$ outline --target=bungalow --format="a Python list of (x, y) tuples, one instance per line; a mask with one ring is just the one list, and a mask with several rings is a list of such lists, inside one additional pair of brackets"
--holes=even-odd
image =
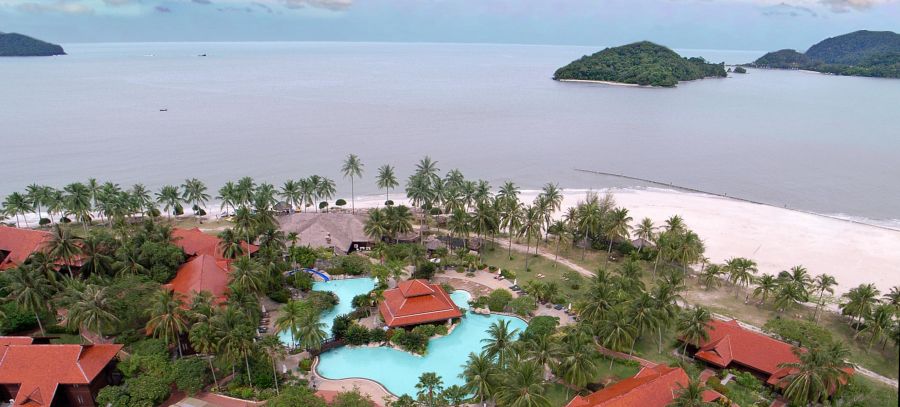
[(16, 267), (21, 264), (33, 253), (41, 250), (52, 237), (51, 233), (44, 231), (17, 228), (5, 226), (0, 226), (0, 271)]
[(49, 344), (34, 344), (31, 337), (0, 337), (0, 400), (11, 400), (10, 406), (46, 407), (57, 406), (92, 407), (96, 405), (96, 398), (100, 389), (114, 381), (113, 373), (115, 364), (115, 357), (123, 345), (113, 344), (80, 345), (74, 344), (57, 345)]
[(424, 280), (416, 279), (400, 282), (397, 287), (383, 292), (384, 299), (378, 305), (379, 310), (387, 326), (392, 328), (397, 327), (405, 327), (429, 323), (449, 321), (455, 318), (459, 318), (463, 315), (460, 310), (440, 285), (430, 284)]
[(228, 285), (230, 280), (229, 273), (229, 261), (203, 254), (194, 257), (180, 266), (175, 276), (165, 287), (182, 294), (187, 302), (197, 293), (204, 291), (209, 292), (213, 297), (215, 303), (223, 303), (227, 297)]
[[(219, 259), (224, 259), (220, 245), (221, 239), (213, 235), (202, 232), (199, 228), (187, 229), (175, 228), (172, 233), (172, 243), (180, 247), (190, 257), (205, 255), (213, 256)], [(243, 242), (242, 247), (246, 252), (248, 249), (251, 255), (259, 250), (259, 246)]]
[[(783, 364), (800, 362), (795, 352), (796, 347), (788, 343), (776, 339), (759, 332), (752, 331), (742, 327), (737, 320), (723, 321), (714, 319), (708, 323), (708, 339), (696, 347), (692, 344), (688, 344), (688, 351), (693, 353), (694, 358), (721, 369), (728, 368), (735, 368), (750, 372), (768, 384), (777, 387), (782, 387), (781, 379), (791, 373), (790, 369), (779, 367)], [(799, 348), (800, 352), (806, 352), (805, 348)]]
[(279, 218), (280, 229), (286, 233), (295, 232), (299, 235), (298, 244), (312, 247), (332, 249), (336, 254), (347, 254), (359, 250), (366, 250), (374, 244), (374, 240), (365, 234), (364, 227), (367, 217), (361, 214), (339, 213), (334, 212), (324, 213), (316, 213), (304, 212), (291, 214)]
[[(629, 407), (633, 406), (650, 407), (665, 407), (677, 398), (679, 390), (689, 384), (689, 378), (684, 369), (662, 365), (658, 365), (654, 367), (644, 367), (633, 377), (622, 380), (586, 396), (576, 396), (565, 407)], [(703, 395), (704, 402), (713, 402), (723, 398), (723, 394), (710, 390), (704, 390)]]
[[(565, 407), (628, 407), (632, 406), (651, 407), (665, 407), (678, 397), (678, 391), (689, 383), (688, 375), (681, 367), (657, 366), (643, 368), (633, 377), (619, 381), (611, 385), (585, 396), (575, 396)], [(712, 390), (703, 390), (703, 401), (712, 402), (725, 397)]]

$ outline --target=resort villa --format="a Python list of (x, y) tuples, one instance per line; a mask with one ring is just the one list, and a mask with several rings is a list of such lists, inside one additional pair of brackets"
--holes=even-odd
[(111, 344), (82, 345), (74, 344), (57, 345), (53, 344), (35, 344), (30, 337), (0, 337), (0, 400), (7, 401), (11, 400), (11, 406), (45, 407), (58, 406), (91, 407), (96, 405), (96, 397), (101, 388), (113, 382), (114, 359), (123, 345)]
[[(219, 259), (223, 258), (222, 250), (219, 246), (221, 241), (218, 237), (202, 232), (199, 228), (187, 229), (176, 228), (172, 232), (172, 243), (182, 248), (187, 256), (192, 257), (202, 255), (212, 256)], [(259, 250), (258, 246), (242, 242), (242, 249), (246, 252), (248, 249), (251, 255)]]
[[(737, 320), (724, 321), (713, 320), (708, 323), (708, 340), (701, 343), (699, 347), (688, 345), (689, 353), (693, 352), (693, 357), (719, 369), (732, 368), (750, 372), (768, 384), (777, 387), (781, 387), (781, 379), (791, 373), (791, 369), (779, 367), (785, 363), (798, 363), (799, 359), (794, 351), (796, 347), (761, 333), (752, 331), (742, 327)], [(800, 348), (801, 353), (806, 349)]]
[(188, 302), (196, 293), (204, 291), (212, 293), (214, 303), (219, 304), (226, 300), (229, 281), (229, 260), (221, 259), (206, 254), (202, 254), (194, 257), (179, 267), (176, 275), (165, 287), (182, 294)]
[(431, 284), (424, 280), (416, 279), (401, 282), (397, 287), (383, 292), (384, 300), (379, 303), (378, 308), (387, 326), (392, 328), (399, 327), (409, 327), (422, 324), (449, 321), (462, 316), (461, 311), (442, 287), (436, 284)]
[(375, 242), (363, 231), (366, 220), (366, 215), (360, 214), (338, 213), (333, 212), (321, 213), (302, 212), (279, 217), (280, 229), (286, 233), (295, 232), (299, 235), (298, 245), (311, 247), (332, 249), (336, 254), (348, 254), (354, 251), (369, 249)]
[(0, 270), (6, 270), (17, 266), (21, 264), (33, 253), (40, 250), (51, 238), (51, 234), (49, 232), (17, 228), (5, 226), (0, 226)]
[[(565, 407), (664, 407), (670, 404), (678, 395), (679, 390), (688, 385), (689, 378), (684, 369), (662, 365), (642, 368), (635, 376), (617, 382), (586, 396), (575, 396)], [(704, 402), (713, 402), (725, 396), (713, 390), (704, 390), (703, 395)]]

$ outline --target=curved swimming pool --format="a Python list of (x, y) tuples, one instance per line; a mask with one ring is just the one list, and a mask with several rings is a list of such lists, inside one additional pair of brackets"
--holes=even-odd
[[(364, 378), (376, 381), (396, 395), (408, 394), (415, 397), (418, 378), (423, 372), (434, 372), (442, 378), (445, 387), (465, 384), (459, 376), (470, 353), (479, 353), (482, 348), (481, 340), (488, 337), (488, 330), (492, 323), (502, 320), (508, 321), (510, 328), (522, 332), (528, 324), (520, 318), (498, 315), (481, 315), (468, 313), (449, 335), (430, 341), (426, 355), (419, 356), (387, 347), (344, 347), (322, 353), (316, 371), (322, 376), (329, 379)], [(468, 308), (469, 293), (457, 290), (450, 295), (454, 302), (462, 308)], [(341, 303), (348, 302), (352, 299), (352, 295), (346, 299), (341, 296)]]
[[(333, 280), (326, 282), (315, 282), (313, 285), (313, 290), (320, 291), (329, 291), (334, 293), (339, 297), (339, 302), (335, 307), (321, 315), (320, 319), (325, 325), (324, 329), (327, 334), (326, 336), (330, 337), (334, 318), (340, 315), (350, 313), (353, 309), (352, 304), (352, 300), (356, 295), (368, 293), (375, 287), (376, 280), (367, 278), (353, 278), (355, 279)], [(278, 335), (283, 344), (291, 344), (291, 336), (289, 331), (282, 331)]]

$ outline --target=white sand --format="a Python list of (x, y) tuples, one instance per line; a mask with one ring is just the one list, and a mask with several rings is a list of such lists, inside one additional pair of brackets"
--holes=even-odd
[[(900, 231), (891, 230), (802, 212), (708, 195), (663, 190), (613, 189), (613, 193), (618, 206), (627, 207), (636, 225), (644, 216), (653, 219), (655, 224), (662, 225), (667, 218), (677, 214), (684, 218), (685, 223), (702, 238), (706, 247), (706, 256), (713, 262), (722, 262), (731, 257), (746, 257), (757, 261), (760, 273), (775, 274), (796, 265), (804, 265), (812, 275), (824, 273), (834, 276), (839, 283), (835, 293), (839, 294), (864, 283), (874, 283), (883, 294), (893, 286), (900, 285)], [(585, 190), (565, 190), (563, 208), (573, 206), (585, 198)], [(384, 197), (364, 197), (357, 199), (357, 208), (377, 206), (383, 204)], [(521, 198), (524, 202), (532, 202), (538, 191), (523, 191)], [(406, 202), (400, 198), (402, 191), (393, 199), (399, 204)]]

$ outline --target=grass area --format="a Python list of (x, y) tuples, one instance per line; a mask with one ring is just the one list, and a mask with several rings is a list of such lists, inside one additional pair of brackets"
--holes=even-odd
[(228, 220), (222, 219), (206, 219), (201, 224), (195, 216), (184, 216), (173, 220), (171, 222), (175, 227), (189, 229), (197, 227), (203, 230), (218, 230), (230, 227), (234, 224)]
[(561, 384), (556, 383), (552, 383), (545, 388), (544, 396), (548, 398), (551, 406), (558, 407), (564, 407), (575, 395), (574, 391)]
[[(558, 286), (562, 295), (573, 300), (581, 297), (585, 289), (586, 278), (578, 289), (574, 289), (571, 283), (564, 279), (566, 272), (575, 273), (575, 271), (566, 266), (540, 256), (529, 255), (528, 265), (529, 271), (525, 271), (525, 253), (512, 251), (513, 259), (509, 258), (506, 250), (498, 245), (494, 251), (490, 250), (490, 245), (484, 252), (484, 263), (503, 269), (507, 269), (516, 273), (517, 283), (522, 286), (529, 281), (537, 280), (544, 282), (555, 282)], [(538, 274), (543, 274), (544, 278), (538, 278)]]
[(51, 340), (51, 344), (82, 344), (86, 343), (80, 335), (66, 334), (53, 334), (53, 336), (58, 336), (59, 338)]

